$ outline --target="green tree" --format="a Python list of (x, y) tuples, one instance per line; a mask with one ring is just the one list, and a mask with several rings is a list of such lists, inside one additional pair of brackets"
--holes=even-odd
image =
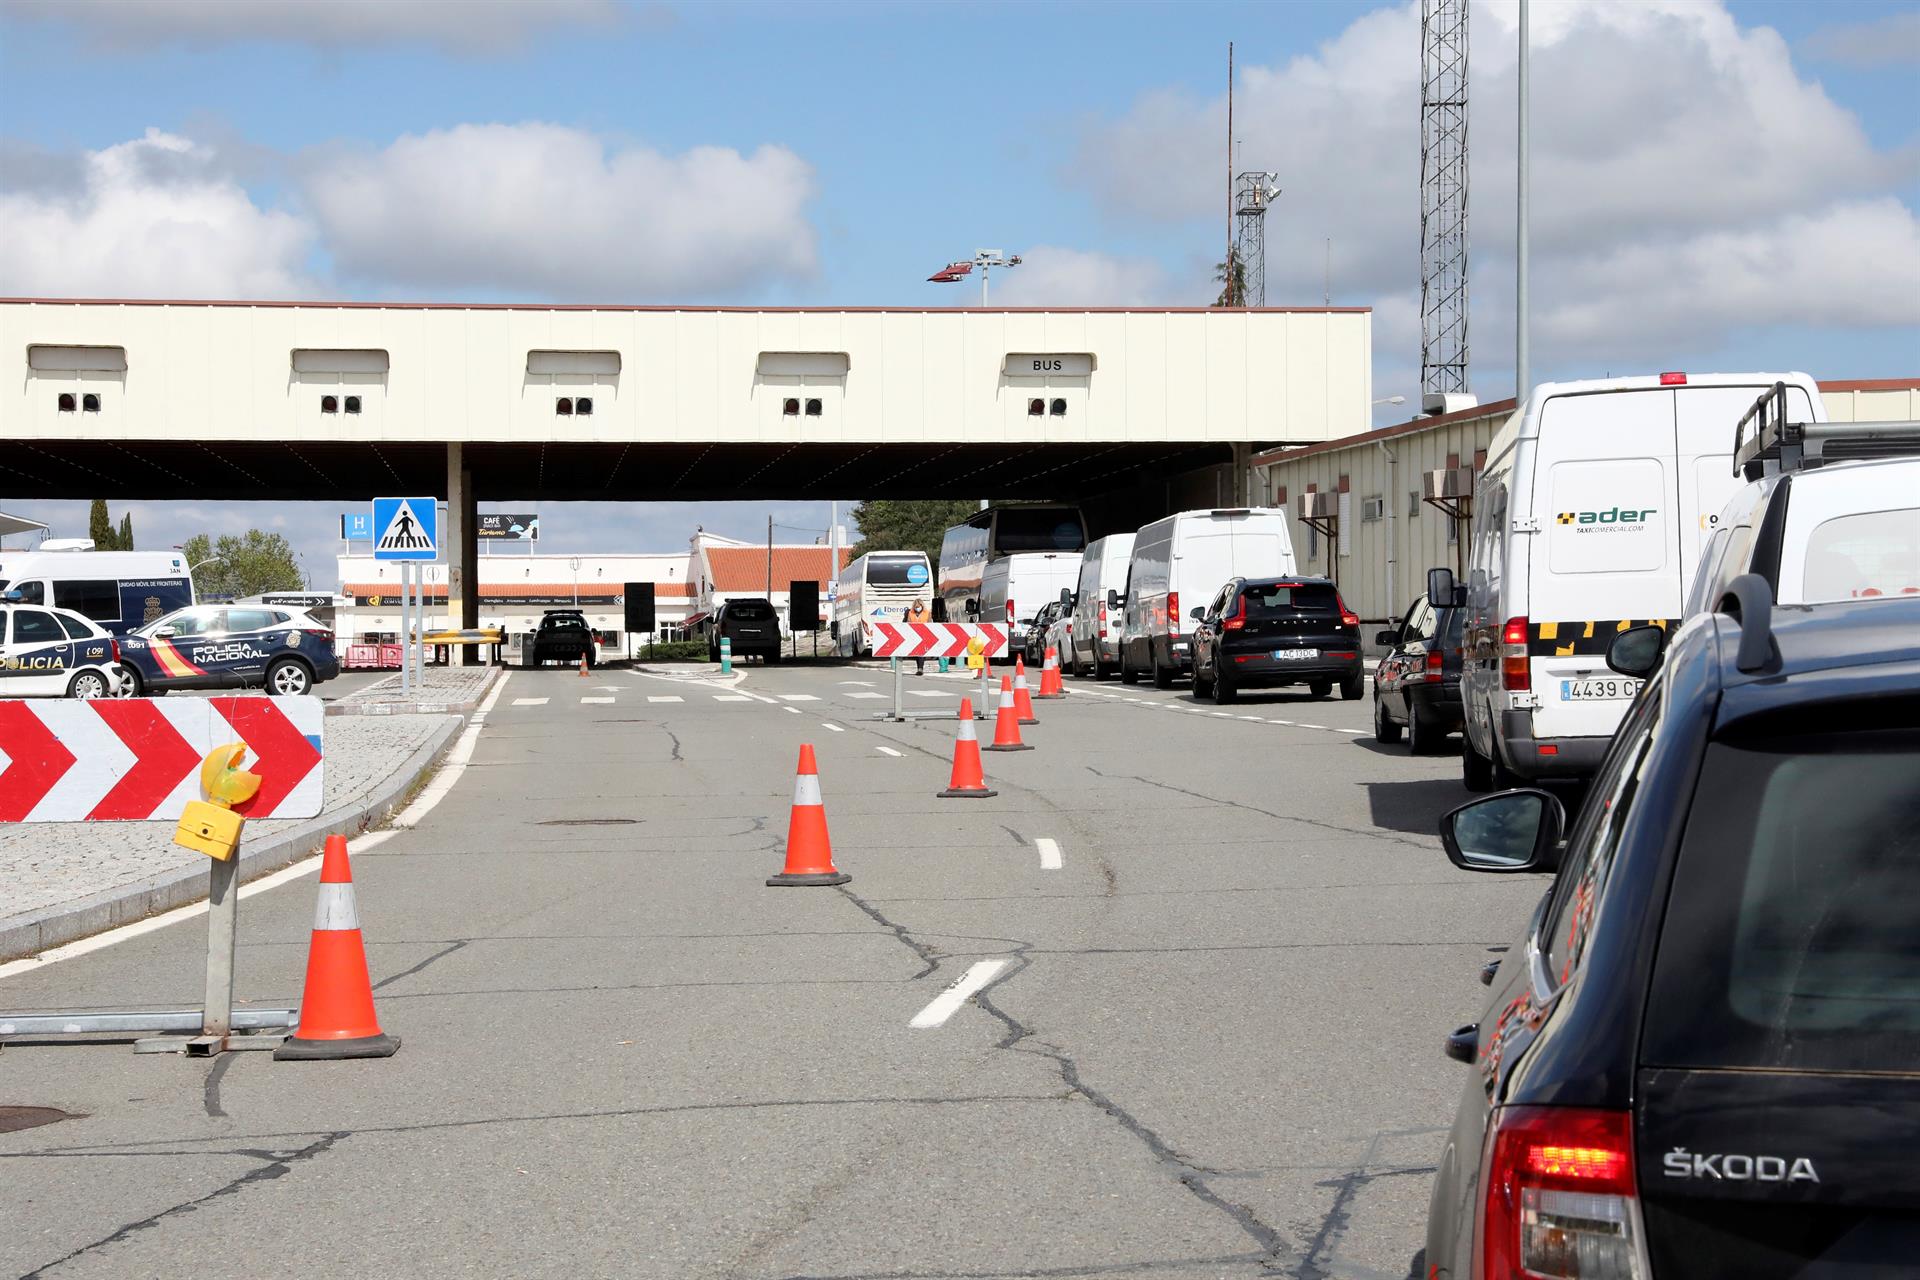
[(1214, 280), (1222, 286), (1221, 291), (1212, 305), (1218, 308), (1246, 306), (1246, 289), (1245, 264), (1231, 246), (1225, 261), (1214, 265)]
[(136, 550), (132, 531), (130, 512), (123, 513), (117, 537), (117, 550), (128, 551)]
[(192, 536), (181, 549), (193, 571), (195, 591), (199, 598), (238, 598), (270, 591), (299, 591), (305, 584), (291, 545), (283, 535), (252, 529), (241, 535), (222, 535), (216, 540), (203, 533)]
[(976, 500), (872, 500), (855, 504), (852, 514), (862, 538), (851, 550), (856, 557), (871, 550), (922, 550), (937, 568), (943, 535), (949, 527), (962, 523), (980, 509)]
[(96, 550), (108, 551), (118, 549), (117, 537), (106, 501), (102, 499), (92, 500), (89, 522), (89, 537), (93, 542)]

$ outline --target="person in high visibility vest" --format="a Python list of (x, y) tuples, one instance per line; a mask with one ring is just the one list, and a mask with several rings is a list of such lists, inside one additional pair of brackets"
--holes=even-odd
[[(931, 620), (931, 614), (926, 600), (923, 598), (915, 600), (906, 612), (905, 619), (909, 624), (925, 624)], [(916, 674), (924, 676), (925, 657), (916, 657)]]
[(985, 647), (983, 639), (975, 634), (968, 642), (965, 662), (968, 668), (976, 672), (977, 678), (984, 678), (985, 670), (987, 664), (984, 654)]

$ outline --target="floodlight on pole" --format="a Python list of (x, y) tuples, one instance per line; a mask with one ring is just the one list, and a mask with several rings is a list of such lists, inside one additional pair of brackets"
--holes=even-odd
[(980, 305), (984, 308), (988, 301), (988, 287), (990, 271), (995, 268), (1009, 268), (1021, 265), (1023, 258), (1017, 254), (1009, 255), (999, 249), (979, 249), (972, 260), (951, 262), (926, 279), (931, 283), (958, 283), (973, 273), (975, 267), (979, 267), (982, 290)]

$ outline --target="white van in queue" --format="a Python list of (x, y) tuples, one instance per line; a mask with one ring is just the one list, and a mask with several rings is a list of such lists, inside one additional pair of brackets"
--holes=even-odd
[(1126, 578), (1136, 535), (1130, 532), (1105, 536), (1090, 543), (1083, 556), (1071, 619), (1070, 649), (1064, 654), (1063, 665), (1077, 674), (1104, 679), (1117, 670), (1120, 648), (1122, 606), (1119, 601), (1126, 588)]
[[(1586, 776), (1596, 768), (1640, 682), (1612, 673), (1604, 659), (1611, 636), (1637, 623), (1673, 624), (1679, 619), (1704, 545), (1739, 481), (1733, 472), (1734, 427), (1762, 391), (1780, 382), (1792, 413), (1802, 421), (1825, 421), (1815, 380), (1804, 374), (1663, 375), (1538, 385), (1494, 437), (1475, 488), (1462, 683), (1466, 727), (1462, 774), (1469, 790), (1514, 785), (1516, 780)], [(1439, 601), (1455, 593), (1450, 570), (1429, 574), (1429, 596)]]
[(1007, 662), (1024, 655), (1025, 633), (1044, 604), (1059, 600), (1062, 589), (1073, 590), (1083, 561), (1080, 552), (1033, 552), (1011, 554), (988, 563), (983, 574), (977, 613), (978, 622), (1004, 624), (1009, 628), (1008, 648), (1003, 657)]
[(1705, 548), (1685, 609), (1685, 617), (1715, 610), (1735, 577), (1759, 574), (1776, 604), (1807, 604), (1920, 595), (1920, 422), (1851, 422), (1816, 424), (1795, 422), (1784, 400), (1784, 386), (1757, 400), (1742, 428), (1734, 466), (1747, 481), (1723, 510)]
[(1190, 622), (1181, 611), (1207, 605), (1230, 578), (1280, 576), (1298, 572), (1286, 511), (1269, 507), (1188, 511), (1175, 514), (1141, 527), (1136, 535), (1130, 557), (1119, 665), (1121, 681), (1131, 683), (1150, 672), (1158, 688), (1168, 688), (1191, 674)]
[(89, 619), (111, 634), (122, 635), (196, 602), (192, 582), (184, 557), (177, 551), (96, 552), (90, 539), (48, 540), (36, 551), (0, 551), (0, 601), (68, 609)]

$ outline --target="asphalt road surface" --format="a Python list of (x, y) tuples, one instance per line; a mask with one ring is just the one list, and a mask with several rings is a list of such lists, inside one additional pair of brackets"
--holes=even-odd
[[(76, 1118), (0, 1136), (0, 1275), (289, 1275), (763, 1277), (1406, 1277), (1422, 1243), (1430, 1174), (1466, 1070), (1441, 1056), (1441, 1035), (1479, 1011), (1479, 964), (1519, 934), (1540, 883), (1453, 871), (1432, 836), (1436, 816), (1462, 799), (1457, 757), (1417, 758), (1370, 742), (1367, 703), (1257, 693), (1225, 713), (1178, 693), (1069, 680), (1069, 699), (1039, 704), (1031, 752), (985, 756), (994, 800), (944, 800), (954, 722), (881, 723), (888, 677), (868, 668), (754, 667), (737, 690), (638, 672), (515, 671), (500, 689), (465, 772), (421, 824), (354, 858), (358, 898), (383, 1026), (405, 1043), (391, 1060), (280, 1064), (257, 1052), (208, 1061), (132, 1054), (125, 1044), (10, 1046), (0, 1056), (0, 1105), (58, 1107)], [(205, 928), (197, 918), (0, 980), (0, 1008), (197, 1005)], [(310, 875), (242, 901), (238, 993), (264, 1007), (298, 1000), (316, 891)], [(814, 743), (843, 888), (776, 889), (800, 743)], [(910, 709), (951, 711), (961, 682), (908, 676)], [(965, 1002), (937, 1000), (966, 974), (991, 982)]]

